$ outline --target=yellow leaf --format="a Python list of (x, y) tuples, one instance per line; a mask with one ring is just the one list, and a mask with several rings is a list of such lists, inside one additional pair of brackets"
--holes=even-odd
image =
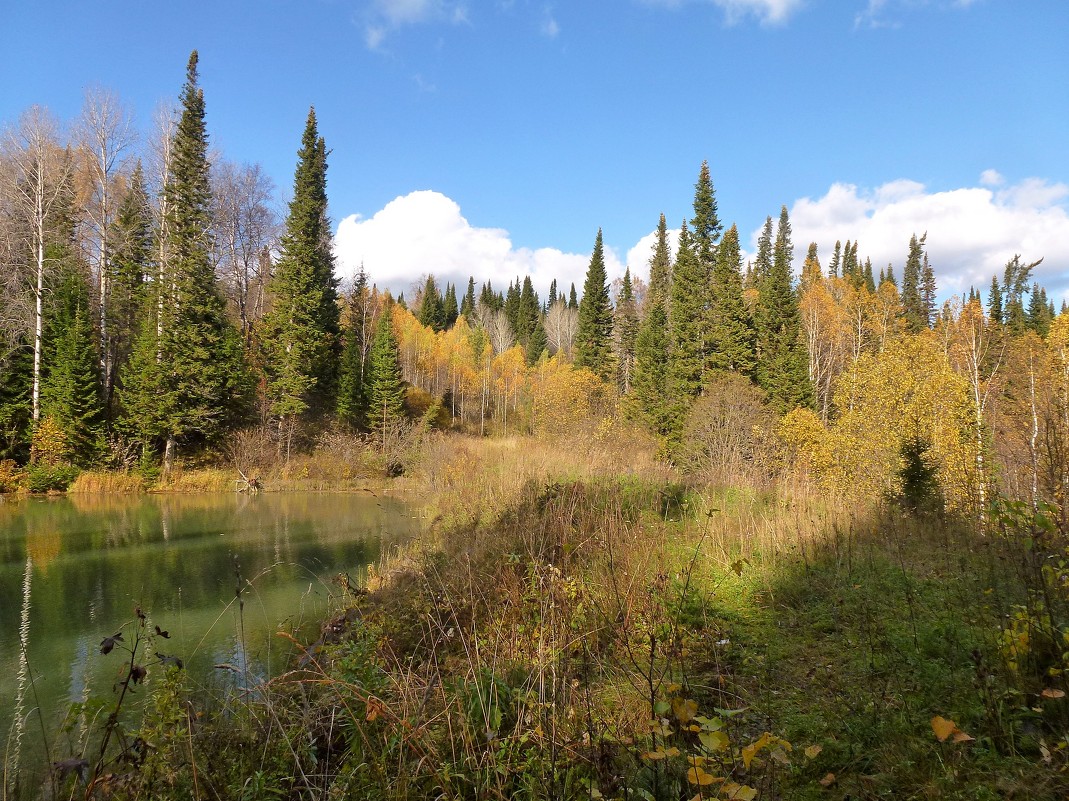
[(819, 782), (822, 786), (827, 787), (831, 786), (836, 780), (836, 776), (834, 773), (828, 772)]
[(804, 751), (804, 755), (809, 759), (813, 759), (817, 756), (822, 752), (822, 746), (817, 744), (807, 747)]
[(782, 748), (776, 748), (771, 752), (770, 757), (775, 761), (785, 765), (789, 765), (790, 761), (785, 750)]
[(948, 737), (957, 730), (957, 726), (954, 721), (938, 716), (934, 716), (931, 720), (931, 724), (934, 734), (940, 742), (946, 741)]
[(738, 783), (729, 783), (724, 785), (723, 792), (725, 797), (734, 801), (753, 801), (757, 796), (757, 790), (751, 787), (737, 784)]
[(952, 737), (952, 742), (957, 743), (973, 741), (975, 738), (960, 730), (960, 729), (955, 731)]
[(716, 752), (726, 749), (729, 745), (729, 738), (722, 732), (700, 732), (699, 739), (703, 747), (710, 752)]
[(376, 720), (379, 714), (379, 710), (376, 704), (369, 703), (367, 706), (366, 719), (368, 722)]
[(766, 731), (759, 739), (742, 749), (742, 756), (745, 768), (748, 770), (753, 759), (758, 751), (768, 745), (772, 735)]
[(677, 719), (682, 723), (688, 723), (696, 714), (698, 710), (698, 706), (696, 702), (692, 700), (677, 699), (673, 699), (672, 706), (673, 711)]
[(658, 749), (658, 750), (648, 752), (641, 754), (641, 758), (651, 761), (656, 761), (664, 759), (667, 754), (663, 751)]
[(693, 766), (700, 767), (706, 763), (708, 758), (704, 756), (698, 755), (689, 755), (687, 758), (688, 763)]
[(708, 773), (698, 766), (694, 766), (687, 771), (687, 776), (689, 783), (701, 786), (706, 786), (713, 783), (716, 779), (713, 775)]
[(1059, 689), (1047, 688), (1041, 692), (1042, 697), (1050, 699), (1057, 699), (1065, 697), (1065, 692)]
[(681, 752), (679, 748), (674, 746), (664, 750), (664, 755), (667, 757), (672, 757), (679, 756)]

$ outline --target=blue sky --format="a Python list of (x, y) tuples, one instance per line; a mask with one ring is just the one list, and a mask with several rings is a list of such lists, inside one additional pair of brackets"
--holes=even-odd
[(260, 162), (287, 193), (306, 110), (314, 103), (331, 154), (329, 191), (341, 272), (363, 261), (374, 279), (400, 291), (426, 271), (450, 278), (492, 276), (502, 288), (509, 276), (531, 271), (543, 289), (551, 276), (579, 283), (599, 226), (611, 251), (609, 270), (645, 273), (650, 233), (662, 211), (674, 226), (689, 212), (699, 165), (708, 158), (723, 219), (738, 224), (745, 244), (784, 203), (791, 209), (797, 260), (814, 239), (825, 262), (835, 239), (859, 239), (861, 256), (900, 271), (910, 235), (928, 230), (928, 250), (945, 293), (981, 284), (1012, 254), (1045, 259), (1038, 276), (1059, 298), (1069, 291), (1069, 7), (1067, 0), (703, 0), (266, 0), (216, 3), (70, 2), (6, 1), (0, 36), (0, 122), (11, 122), (33, 102), (47, 106), (64, 121), (77, 117), (86, 85), (103, 85), (129, 103), (146, 133), (157, 103), (178, 95), (189, 50), (198, 48), (212, 144), (234, 161)]

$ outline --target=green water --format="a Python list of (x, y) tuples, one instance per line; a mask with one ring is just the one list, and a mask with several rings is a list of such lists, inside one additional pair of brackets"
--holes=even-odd
[[(64, 498), (0, 499), (0, 765), (6, 745), (9, 758), (21, 682), (23, 731), (20, 773), (42, 762), (42, 728), (51, 734), (51, 756), (66, 756), (56, 730), (71, 703), (91, 696), (109, 698), (128, 653), (100, 654), (101, 640), (122, 630), (127, 645), (135, 638), (135, 606), (147, 613), (150, 632), (157, 625), (171, 634), (142, 649), (151, 677), (163, 669), (153, 666), (155, 652), (181, 658), (194, 681), (207, 687), (266, 676), (284, 669), (292, 655), (291, 645), (276, 632), (296, 632), (305, 643), (315, 639), (332, 597), (342, 593), (336, 577), (346, 573), (356, 585), (382, 551), (411, 537), (419, 528), (411, 509), (402, 500), (368, 493), (312, 493), (231, 495), (72, 496)], [(22, 631), (27, 643), (27, 680), (19, 681)]]

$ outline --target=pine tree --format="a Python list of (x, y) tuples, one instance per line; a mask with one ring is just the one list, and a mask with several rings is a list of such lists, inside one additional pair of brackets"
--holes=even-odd
[(433, 275), (429, 275), (424, 285), (418, 311), (416, 316), (421, 324), (432, 329), (437, 332), (444, 330), (446, 319), (446, 313), (443, 300)]
[(515, 281), (510, 283), (507, 291), (505, 297), (503, 309), (514, 336), (518, 338), (520, 325), (519, 320), (520, 294), (520, 284), (518, 276)]
[(534, 366), (548, 349), (548, 338), (541, 318), (535, 320), (534, 324), (525, 346), (526, 360), (528, 366)]
[[(533, 288), (530, 276), (525, 276), (519, 295), (516, 312), (516, 325), (515, 330), (517, 342), (527, 349), (534, 331), (538, 327), (540, 310), (538, 297)], [(528, 357), (532, 364), (533, 359), (537, 359), (537, 354), (532, 354), (528, 349)]]
[(318, 132), (314, 109), (309, 110), (294, 178), (294, 197), (290, 204), (281, 250), (268, 290), (273, 304), (261, 323), (261, 336), (271, 411), (277, 417), (288, 448), (296, 420), (306, 412), (320, 413), (336, 404), (337, 353), (339, 334), (336, 283), (333, 273), (333, 257), (323, 241), (329, 241), (326, 213), (325, 175), (325, 146)]
[[(143, 378), (132, 377), (123, 382), (131, 387), (124, 402), (131, 425), (146, 439), (162, 439), (164, 443), (164, 469), (169, 471), (179, 441), (193, 443), (213, 440), (243, 413), (248, 391), (239, 335), (227, 319), (211, 261), (210, 221), (212, 222), (203, 93), (198, 85), (196, 50), (190, 58), (181, 98), (182, 113), (172, 143), (172, 164), (163, 193), (167, 196), (166, 242), (168, 259), (163, 271), (164, 280), (157, 282), (155, 329), (148, 328), (148, 335), (159, 334), (155, 342), (144, 342), (144, 337), (137, 344), (145, 351), (155, 367), (146, 365), (146, 353), (132, 359), (128, 371), (140, 369), (147, 372)], [(153, 394), (136, 398), (137, 392), (148, 390)]]
[(459, 315), (459, 310), (456, 292), (456, 287), (451, 283), (447, 283), (447, 289), (443, 300), (444, 320), (444, 325), (443, 330), (449, 330), (456, 322)]
[(650, 262), (649, 281), (650, 298), (658, 294), (663, 300), (669, 297), (672, 274), (671, 256), (668, 243), (666, 218), (663, 212), (659, 218), (654, 246), (654, 252)]
[(716, 249), (722, 230), (722, 224), (718, 216), (716, 199), (707, 161), (703, 161), (698, 180), (695, 186), (694, 209), (694, 216), (691, 221), (691, 237), (692, 249), (699, 264), (705, 268), (708, 274), (712, 272)]
[(630, 415), (653, 433), (666, 438), (672, 429), (672, 404), (669, 394), (669, 343), (664, 299), (653, 294), (646, 314), (638, 330), (635, 342), (635, 358), (631, 390), (627, 402)]
[(752, 267), (750, 278), (750, 285), (760, 289), (771, 272), (772, 268), (773, 228), (772, 219), (769, 215), (766, 220), (758, 239), (758, 247)]
[(919, 238), (915, 234), (911, 237), (907, 259), (903, 272), (902, 305), (908, 330), (915, 333), (929, 326), (929, 311), (926, 307), (924, 295), (923, 274), (925, 261), (924, 246), (926, 239), (926, 233)]
[(60, 264), (57, 277), (58, 284), (53, 288), (45, 334), (44, 350), (46, 370), (41, 381), (41, 410), (43, 418), (51, 418), (63, 432), (70, 457), (74, 463), (84, 466), (92, 464), (104, 450), (104, 414), (99, 360), (96, 351), (97, 345), (92, 326), (89, 291), (84, 274), (74, 262), (69, 249), (52, 246), (48, 259)]
[(362, 265), (357, 275), (349, 305), (348, 325), (344, 333), (344, 342), (340, 367), (337, 406), (337, 416), (342, 423), (355, 428), (361, 428), (367, 425), (368, 400), (367, 393), (367, 366), (370, 348), (372, 300), (368, 287), (366, 272)]
[(841, 241), (837, 240), (834, 247), (833, 252), (828, 268), (828, 274), (829, 278), (837, 278), (840, 274), (842, 251)]
[(476, 306), (475, 293), (474, 278), (470, 275), (466, 293), (462, 301), (459, 312), (462, 315), (470, 322), (471, 322)]
[(626, 268), (616, 304), (614, 317), (615, 339), (617, 344), (618, 382), (621, 392), (625, 394), (630, 391), (633, 378), (636, 340), (639, 324), (638, 315), (629, 268)]
[(549, 289), (546, 305), (547, 310), (555, 305), (558, 299), (557, 283), (556, 279), (552, 279)]
[(761, 285), (757, 311), (757, 332), (759, 355), (756, 371), (757, 382), (767, 393), (771, 407), (782, 414), (798, 406), (812, 405), (812, 390), (808, 376), (808, 358), (800, 336), (800, 316), (797, 296), (792, 286), (791, 265), (793, 250), (790, 225), (786, 207), (782, 207), (776, 235), (771, 270)]
[(1053, 318), (1047, 298), (1046, 291), (1034, 282), (1031, 289), (1027, 317), (1027, 327), (1044, 338), (1048, 335)]
[(707, 362), (707, 370), (731, 370), (748, 376), (752, 374), (755, 362), (755, 333), (751, 316), (743, 295), (742, 262), (738, 230), (733, 224), (719, 244), (713, 273), (711, 303), (707, 332), (709, 351)]
[(612, 358), (612, 333), (613, 319), (604, 260), (602, 232), (599, 228), (585, 280), (583, 296), (578, 308), (579, 315), (575, 344), (575, 366), (586, 367), (606, 381), (612, 380), (615, 368)]
[(1012, 334), (1019, 335), (1026, 330), (1028, 323), (1023, 297), (1028, 288), (1028, 283), (1031, 277), (1033, 269), (1041, 263), (1042, 259), (1032, 263), (1023, 263), (1019, 255), (1016, 255), (1006, 263), (1003, 285), (1004, 316), (1006, 326)]
[(112, 350), (110, 365), (113, 374), (109, 380), (105, 380), (105, 403), (108, 419), (115, 420), (118, 412), (115, 403), (115, 394), (122, 370), (130, 358), (138, 335), (138, 317), (143, 308), (145, 280), (151, 269), (153, 246), (152, 212), (144, 183), (143, 171), (139, 161), (132, 175), (130, 186), (120, 205), (109, 239), (113, 248), (110, 263), (111, 272), (107, 316), (109, 321)]
[(381, 434), (392, 424), (400, 420), (403, 414), (405, 391), (401, 370), (398, 344), (392, 329), (392, 315), (388, 306), (381, 314), (371, 349), (367, 386), (369, 425)]
[(573, 281), (570, 287), (568, 302), (568, 308), (577, 310), (579, 307), (579, 303), (577, 299), (576, 289)]
[(929, 328), (935, 323), (937, 308), (937, 287), (933, 269), (929, 262), (928, 256), (925, 252), (922, 263), (920, 288), (922, 317), (925, 327)]
[[(669, 359), (670, 394), (680, 403), (680, 409), (685, 409), (701, 390), (704, 365), (704, 356), (702, 346), (705, 320), (702, 305), (702, 295), (698, 290), (703, 272), (692, 249), (689, 229), (685, 220), (681, 228), (674, 269), (668, 313), (670, 334)], [(684, 412), (680, 412), (680, 423)]]

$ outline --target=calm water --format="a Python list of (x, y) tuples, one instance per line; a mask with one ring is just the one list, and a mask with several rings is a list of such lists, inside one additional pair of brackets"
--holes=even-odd
[[(29, 581), (28, 661), (34, 687), (26, 689), (23, 714), (29, 716), (23, 740), (27, 767), (41, 735), (35, 709), (39, 706), (49, 727), (57, 724), (71, 703), (87, 696), (108, 697), (126, 653), (99, 654), (101, 639), (122, 630), (128, 644), (133, 638), (136, 605), (147, 613), (151, 625), (170, 631), (170, 640), (157, 639), (154, 650), (181, 658), (197, 683), (219, 684), (247, 669), (255, 677), (282, 670), (291, 653), (286, 640), (273, 635), (280, 629), (292, 632), (304, 626), (305, 642), (315, 638), (331, 597), (341, 591), (334, 577), (345, 572), (358, 584), (381, 551), (413, 535), (419, 528), (410, 508), (398, 499), (367, 494), (296, 494), (67, 497), (44, 499), (0, 499), (0, 761), (11, 730), (18, 687), (20, 635)], [(244, 612), (240, 616), (234, 593), (241, 586)], [(212, 668), (220, 663), (235, 666), (240, 672)]]

